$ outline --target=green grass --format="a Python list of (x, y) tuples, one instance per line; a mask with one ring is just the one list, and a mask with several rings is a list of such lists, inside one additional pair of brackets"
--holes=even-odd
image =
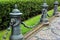
[[(28, 26), (32, 26), (33, 25), (38, 21), (40, 20), (40, 16), (42, 15), (38, 15), (26, 21), (24, 21)], [(32, 29), (28, 28), (30, 29), (23, 27), (25, 26), (21, 25), (22, 29), (22, 33), (24, 34), (28, 31)]]
[[(28, 26), (32, 26), (33, 25), (39, 20), (40, 20), (41, 16), (42, 15), (38, 15), (36, 16), (25, 21), (24, 21)], [(29, 28), (25, 28), (22, 24), (21, 26), (21, 30), (23, 35), (32, 29)], [(0, 40), (2, 40), (2, 36), (4, 35), (7, 30), (3, 30), (5, 31), (0, 31)], [(53, 11), (53, 9), (47, 12), (48, 13), (50, 17), (48, 17), (48, 18), (52, 17)], [(9, 39), (9, 36), (11, 32), (9, 32), (9, 34), (7, 36), (7, 40)], [(58, 7), (58, 11), (60, 11), (60, 7)]]
[[(30, 26), (35, 24), (39, 19), (40, 21), (41, 15), (38, 15), (28, 20), (24, 21), (26, 24)], [(25, 28), (25, 27), (21, 25), (22, 29), (22, 33), (24, 34), (30, 30), (32, 29)], [(48, 17), (48, 18), (52, 17), (53, 13), (53, 9), (47, 12), (50, 17)], [(60, 7), (58, 7), (58, 11), (60, 11)]]

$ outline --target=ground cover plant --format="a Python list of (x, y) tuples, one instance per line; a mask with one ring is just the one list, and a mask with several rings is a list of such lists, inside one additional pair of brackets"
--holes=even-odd
[[(40, 21), (41, 15), (41, 14), (38, 15), (29, 19), (23, 22), (27, 23), (26, 24), (30, 26), (35, 24), (39, 19)], [(21, 29), (23, 35), (33, 29), (25, 28), (22, 24), (21, 27), (20, 25)], [(0, 40), (2, 40), (2, 38), (6, 31), (7, 33), (7, 30), (2, 30), (4, 31), (0, 31)], [(52, 17), (53, 11), (53, 9), (47, 12), (50, 17), (48, 17), (48, 19)], [(9, 37), (11, 32), (9, 32), (9, 34), (7, 36), (7, 40), (9, 40)], [(60, 11), (60, 7), (58, 7), (58, 11)], [(34, 23), (33, 21), (34, 19)]]

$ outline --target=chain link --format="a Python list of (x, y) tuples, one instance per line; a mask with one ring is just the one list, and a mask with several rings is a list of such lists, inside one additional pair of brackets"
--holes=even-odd
[(39, 23), (40, 25), (40, 19), (37, 23), (31, 26), (26, 25), (24, 22), (21, 22), (22, 25), (24, 25), (24, 27), (28, 28), (32, 28), (36, 27)]

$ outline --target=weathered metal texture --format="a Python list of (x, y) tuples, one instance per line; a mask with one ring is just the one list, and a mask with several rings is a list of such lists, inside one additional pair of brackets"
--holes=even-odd
[(46, 24), (48, 24), (47, 12), (47, 10), (48, 6), (46, 2), (44, 2), (42, 6), (43, 7), (42, 12), (42, 14), (40, 22)]
[(17, 5), (15, 5), (15, 9), (13, 9), (12, 13), (10, 13), (11, 20), (10, 24), (12, 28), (11, 33), (10, 40), (23, 40), (23, 35), (21, 34), (20, 25), (21, 22), (20, 17), (22, 13), (19, 13), (21, 12), (17, 9)]
[(56, 15), (54, 16), (58, 15), (58, 4), (59, 4), (57, 0), (54, 2), (54, 11), (53, 16)]

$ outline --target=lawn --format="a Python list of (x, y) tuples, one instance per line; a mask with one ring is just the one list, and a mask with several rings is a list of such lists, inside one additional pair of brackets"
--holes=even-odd
[[(30, 26), (34, 25), (39, 19), (40, 21), (41, 15), (42, 14), (38, 15), (29, 19), (25, 21), (24, 22), (29, 26)], [(23, 35), (32, 29), (29, 28), (26, 28), (22, 25), (21, 26), (20, 25), (21, 29)], [(8, 31), (6, 30), (2, 31), (0, 31), (0, 40), (2, 40), (2, 36)], [(48, 17), (48, 18), (52, 17), (53, 11), (53, 9), (47, 12), (48, 13), (50, 17)], [(7, 40), (8, 40), (10, 33), (9, 31), (9, 34), (7, 36)], [(60, 7), (58, 7), (58, 11), (60, 11)]]

